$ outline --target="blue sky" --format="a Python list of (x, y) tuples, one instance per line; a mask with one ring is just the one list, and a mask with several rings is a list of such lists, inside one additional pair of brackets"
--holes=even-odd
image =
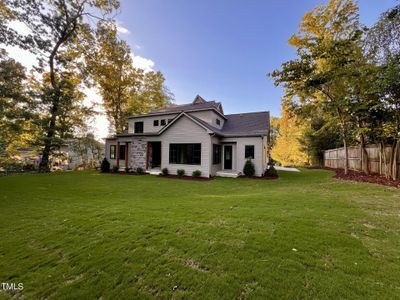
[[(123, 28), (127, 29), (129, 33), (122, 29), (121, 37), (128, 41), (140, 63), (149, 64), (153, 69), (162, 71), (167, 79), (166, 84), (175, 95), (176, 103), (185, 103), (191, 101), (197, 93), (209, 100), (223, 101), (225, 113), (268, 110), (274, 115), (280, 115), (280, 98), (283, 90), (274, 86), (272, 81), (265, 75), (286, 61), (294, 57), (294, 51), (287, 43), (288, 38), (295, 33), (303, 15), (317, 5), (328, 1), (314, 0), (259, 0), (239, 1), (217, 0), (122, 0), (120, 13), (117, 18)], [(373, 24), (382, 12), (399, 2), (393, 0), (359, 0), (361, 22), (367, 25)]]

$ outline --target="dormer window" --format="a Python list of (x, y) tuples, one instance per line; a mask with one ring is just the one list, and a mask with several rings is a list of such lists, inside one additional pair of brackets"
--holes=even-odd
[(154, 120), (153, 122), (153, 126), (159, 126), (159, 120)]
[(216, 124), (219, 125), (221, 124), (220, 119), (216, 119)]
[(167, 120), (163, 119), (161, 121), (161, 126), (162, 126), (166, 125), (166, 121)]

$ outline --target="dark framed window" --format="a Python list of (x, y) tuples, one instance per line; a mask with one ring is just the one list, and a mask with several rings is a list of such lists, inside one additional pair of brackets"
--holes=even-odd
[(116, 159), (116, 145), (110, 145), (110, 159)]
[(159, 120), (154, 120), (153, 122), (153, 126), (159, 126)]
[(166, 125), (166, 121), (167, 120), (163, 119), (161, 121), (161, 126), (162, 126)]
[(254, 159), (254, 145), (245, 145), (245, 159), (249, 158)]
[(120, 145), (119, 155), (119, 159), (121, 160), (125, 160), (125, 149), (126, 145)]
[(168, 123), (171, 123), (173, 119), (168, 119)]
[(143, 123), (142, 121), (140, 122), (135, 122), (134, 125), (135, 129), (135, 133), (143, 133)]
[(219, 125), (221, 124), (220, 119), (216, 119), (216, 124)]
[(213, 144), (213, 164), (220, 164), (221, 162), (221, 153), (222, 155), (221, 149), (221, 145), (215, 144)]
[(169, 162), (172, 164), (184, 164), (197, 165), (201, 165), (201, 145), (200, 143), (196, 144), (170, 144), (169, 151)]

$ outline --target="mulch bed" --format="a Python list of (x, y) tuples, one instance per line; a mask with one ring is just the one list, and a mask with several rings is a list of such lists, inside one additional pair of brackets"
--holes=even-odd
[(122, 171), (120, 172), (114, 172), (116, 173), (110, 172), (111, 174), (126, 175), (135, 176), (139, 176), (150, 175), (146, 173), (127, 172)]
[(348, 170), (348, 174), (346, 175), (344, 174), (344, 170), (342, 169), (336, 169), (328, 168), (324, 167), (319, 169), (324, 169), (333, 171), (337, 174), (333, 177), (338, 179), (345, 180), (361, 182), (371, 183), (400, 188), (400, 179), (395, 180), (386, 178), (377, 174), (366, 175), (364, 173), (351, 170)]
[(255, 179), (264, 180), (272, 180), (280, 178), (277, 176), (260, 176), (262, 177), (254, 176), (247, 176), (243, 175), (238, 177), (239, 178)]
[(159, 175), (159, 177), (164, 178), (177, 179), (184, 180), (201, 181), (208, 181), (213, 180), (213, 177), (208, 178), (206, 177), (197, 177), (187, 176), (169, 175)]

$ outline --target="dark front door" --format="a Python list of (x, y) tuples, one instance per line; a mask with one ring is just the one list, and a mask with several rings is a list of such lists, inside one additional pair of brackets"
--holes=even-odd
[(152, 168), (156, 168), (161, 166), (161, 142), (152, 142), (152, 162), (151, 166)]
[(228, 170), (232, 169), (232, 155), (233, 157), (232, 146), (230, 145), (225, 145), (224, 148), (224, 169)]

